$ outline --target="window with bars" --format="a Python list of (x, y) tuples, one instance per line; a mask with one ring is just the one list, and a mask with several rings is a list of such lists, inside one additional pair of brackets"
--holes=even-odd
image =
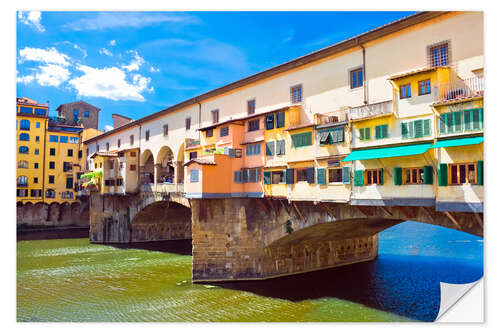
[(410, 98), (411, 96), (411, 84), (400, 85), (400, 99)]
[(248, 123), (248, 131), (255, 131), (260, 129), (260, 120), (258, 119), (254, 119), (256, 120), (250, 120)]
[(291, 102), (294, 103), (298, 103), (302, 102), (302, 85), (300, 84), (298, 85), (293, 86), (290, 88)]
[(247, 112), (250, 116), (250, 114), (254, 114), (255, 112), (255, 99), (254, 99), (247, 101)]
[(375, 126), (375, 139), (383, 139), (388, 137), (388, 125), (386, 124), (381, 125)]
[(349, 72), (349, 76), (350, 84), (351, 89), (357, 88), (363, 86), (363, 71), (362, 67), (361, 67), (354, 69)]
[(430, 67), (445, 66), (449, 64), (450, 63), (449, 58), (449, 47), (448, 42), (444, 42), (436, 45), (430, 46), (428, 48), (428, 62)]
[(475, 109), (471, 109), (460, 111), (450, 112), (439, 115), (439, 133), (442, 134), (457, 133), (467, 131), (472, 131), (481, 130), (483, 127), (483, 108), (477, 108)]
[(429, 119), (414, 120), (416, 121), (405, 122), (401, 123), (401, 130), (402, 138), (405, 139), (417, 138), (429, 136), (431, 135), (431, 120)]
[(312, 132), (305, 132), (307, 133), (294, 134), (291, 136), (292, 140), (292, 146), (295, 148), (303, 147), (312, 145)]
[(216, 110), (212, 110), (211, 112), (212, 118), (212, 123), (215, 124), (219, 122), (219, 111), (217, 108)]
[(419, 88), (419, 95), (426, 95), (431, 93), (431, 83), (430, 79), (426, 79), (418, 82)]

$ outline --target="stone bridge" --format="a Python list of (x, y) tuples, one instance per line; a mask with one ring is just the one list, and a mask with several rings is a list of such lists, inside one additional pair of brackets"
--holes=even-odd
[(316, 203), (309, 201), (293, 201), (263, 198), (187, 199), (180, 192), (172, 192), (156, 188), (143, 188), (141, 192), (124, 196), (92, 194), (90, 208), (90, 238), (92, 242), (104, 243), (125, 242), (140, 242), (160, 240), (192, 239), (193, 251), (193, 281), (213, 281), (263, 279), (318, 270), (375, 259), (378, 253), (378, 232), (407, 220), (437, 225), (483, 236), (483, 213), (439, 212), (432, 207), (402, 206), (354, 206), (347, 203)]

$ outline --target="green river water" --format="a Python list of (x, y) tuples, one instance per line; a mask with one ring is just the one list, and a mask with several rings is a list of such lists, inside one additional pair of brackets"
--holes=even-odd
[(104, 245), (89, 244), (89, 239), (71, 239), (17, 241), (17, 321), (105, 322), (112, 321), (166, 322), (193, 321), (234, 321), (239, 322), (272, 321), (405, 321), (410, 319), (352, 302), (331, 297), (308, 299), (297, 301), (261, 296), (255, 293), (206, 284), (193, 284), (191, 280), (191, 256), (180, 254), (131, 248), (127, 249)]

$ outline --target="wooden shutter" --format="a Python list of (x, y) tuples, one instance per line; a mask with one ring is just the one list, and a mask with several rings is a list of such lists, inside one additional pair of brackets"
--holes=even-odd
[(423, 122), (423, 135), (426, 136), (430, 136), (431, 134), (431, 128), (430, 119), (425, 119)]
[(445, 114), (445, 121), (446, 133), (453, 133), (453, 113), (450, 112)]
[(379, 184), (382, 185), (383, 185), (383, 168), (379, 169)]
[(266, 125), (266, 129), (269, 130), (274, 128), (274, 114), (270, 114), (272, 115), (267, 115), (265, 119)]
[(265, 171), (264, 174), (264, 184), (271, 184), (271, 172), (269, 171)]
[(472, 110), (464, 110), (464, 130), (466, 131), (470, 131), (472, 128)]
[(359, 136), (360, 140), (365, 140), (365, 128), (361, 128), (359, 131)]
[(402, 185), (402, 168), (400, 167), (394, 167), (394, 185), (398, 185), (396, 186)]
[(354, 186), (363, 186), (364, 184), (364, 170), (358, 170), (354, 171)]
[(371, 136), (370, 129), (369, 127), (367, 128), (365, 128), (365, 138), (366, 140), (370, 140)]
[(477, 164), (477, 185), (484, 185), (484, 162), (482, 161), (478, 161)]
[(382, 125), (381, 134), (382, 134), (382, 138), (387, 138), (388, 136), (388, 125), (386, 124), (384, 125)]
[(321, 185), (327, 184), (326, 183), (326, 170), (323, 168), (318, 168), (317, 171), (317, 183)]
[(350, 167), (342, 167), (342, 183), (345, 184), (350, 184)]
[(462, 130), (462, 115), (463, 115), (462, 111), (456, 111), (453, 116), (454, 120), (454, 131), (457, 132), (461, 132)]
[(443, 114), (442, 113), (439, 117), (439, 133), (441, 134), (445, 134), (446, 132), (446, 128), (445, 115)]
[(419, 138), (423, 136), (423, 120), (415, 120), (414, 122), (415, 136), (413, 137), (418, 138)]
[(401, 123), (401, 134), (403, 139), (407, 139), (408, 137), (408, 123)]
[(375, 126), (375, 139), (380, 139), (382, 138), (381, 133), (381, 126), (379, 125), (380, 126)]
[(309, 133), (304, 133), (305, 139), (305, 145), (308, 146), (312, 145), (312, 132), (307, 132)]
[(481, 128), (481, 124), (482, 112), (480, 112), (480, 109), (473, 109), (472, 112), (472, 128), (473, 130), (477, 130)]
[(307, 182), (311, 184), (314, 184), (314, 167), (310, 167), (306, 169), (306, 174)]
[(274, 141), (271, 141), (266, 143), (266, 156), (274, 156)]
[(286, 169), (286, 184), (294, 184), (295, 182), (295, 178), (294, 169), (292, 168), (288, 168), (290, 169)]
[(285, 112), (278, 112), (276, 115), (276, 127), (279, 128), (280, 128), (285, 126)]
[(448, 184), (448, 169), (447, 164), (441, 163), (440, 165), (439, 163), (438, 176), (438, 185), (441, 186), (447, 186)]
[(433, 167), (431, 166), (424, 166), (424, 184), (428, 184), (431, 185), (433, 184)]

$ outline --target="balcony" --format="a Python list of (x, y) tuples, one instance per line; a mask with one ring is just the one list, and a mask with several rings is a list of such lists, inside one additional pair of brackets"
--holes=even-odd
[(442, 103), (446, 102), (453, 101), (475, 97), (482, 97), (484, 94), (484, 77), (474, 77), (470, 78), (457, 80), (443, 84), (440, 84), (433, 87), (433, 95), (435, 103)]
[(364, 119), (380, 117), (381, 116), (389, 115), (393, 113), (393, 101), (385, 101), (383, 102), (375, 103), (351, 108), (349, 112), (351, 120), (355, 121)]
[(346, 108), (321, 114), (316, 114), (315, 123), (319, 126), (326, 125), (330, 125), (340, 123), (348, 122), (349, 118), (349, 108), (346, 107)]

